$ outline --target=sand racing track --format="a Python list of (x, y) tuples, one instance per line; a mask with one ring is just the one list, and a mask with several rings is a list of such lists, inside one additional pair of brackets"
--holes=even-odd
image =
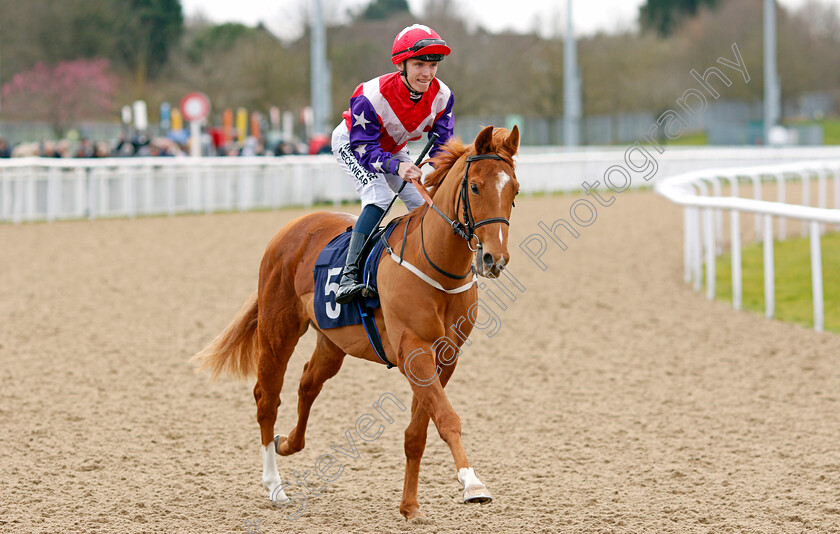
[[(496, 336), (476, 329), (447, 391), (462, 420), (464, 442), (475, 470), (497, 499), (489, 505), (461, 505), (451, 455), (432, 429), (420, 479), (420, 502), (429, 519), (426, 524), (407, 524), (398, 512), (404, 466), (402, 439), (409, 413), (391, 409), (395, 419), (374, 442), (358, 440), (358, 459), (342, 458), (343, 473), (292, 522), (289, 510), (272, 507), (260, 484), (259, 433), (250, 383), (223, 381), (213, 385), (193, 371), (188, 358), (221, 331), (255, 287), (261, 254), (273, 234), (300, 211), (69, 222), (0, 227), (0, 532), (155, 532), (178, 533), (233, 532), (466, 532), (765, 533), (840, 532), (840, 337), (731, 310), (725, 302), (709, 302), (682, 281), (682, 211), (650, 192), (628, 192), (620, 196), (562, 250), (549, 240), (542, 271), (517, 245), (568, 212), (576, 196), (521, 198), (513, 214), (511, 234), (512, 272), (525, 287), (514, 302), (498, 291)], [(399, 372), (348, 357), (340, 374), (326, 385), (313, 410), (304, 451), (278, 460), (284, 480), (312, 469), (315, 459), (345, 442), (345, 434), (384, 392), (409, 404), (409, 385)], [(314, 344), (312, 331), (299, 344), (289, 368), (276, 430), (285, 435), (293, 426), (298, 378)]]

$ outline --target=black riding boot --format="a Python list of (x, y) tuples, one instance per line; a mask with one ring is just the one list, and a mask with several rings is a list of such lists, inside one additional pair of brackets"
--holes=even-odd
[(366, 234), (356, 231), (352, 232), (346, 261), (335, 300), (339, 304), (346, 304), (350, 302), (363, 290), (367, 288), (364, 296), (376, 296), (372, 288), (362, 283), (361, 279), (362, 275), (360, 263), (360, 257), (364, 243), (367, 238)]

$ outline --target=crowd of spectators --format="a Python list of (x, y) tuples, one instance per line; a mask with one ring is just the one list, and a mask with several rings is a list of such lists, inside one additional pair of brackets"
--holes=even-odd
[(186, 155), (177, 143), (167, 138), (162, 138), (151, 140), (143, 136), (138, 135), (131, 138), (122, 137), (115, 143), (104, 141), (95, 142), (86, 138), (75, 141), (64, 139), (58, 141), (44, 140), (37, 142), (22, 142), (12, 146), (4, 139), (0, 137), (0, 158), (34, 157), (55, 158), (95, 158), (145, 156), (175, 156)]
[[(189, 139), (184, 138), (160, 137), (150, 138), (140, 132), (122, 136), (114, 142), (101, 141), (95, 142), (84, 137), (77, 141), (65, 139), (57, 141), (43, 140), (39, 142), (24, 142), (12, 145), (0, 136), (0, 158), (22, 157), (69, 158), (142, 157), (187, 157), (190, 153)], [(247, 137), (243, 144), (236, 140), (219, 142), (213, 135), (205, 134), (202, 139), (202, 155), (207, 156), (280, 156), (319, 153), (323, 153), (329, 150), (329, 145), (319, 141), (314, 145), (276, 138), (269, 141), (254, 137)]]
[(4, 138), (0, 137), (0, 158), (10, 158), (12, 153), (11, 148), (8, 143)]

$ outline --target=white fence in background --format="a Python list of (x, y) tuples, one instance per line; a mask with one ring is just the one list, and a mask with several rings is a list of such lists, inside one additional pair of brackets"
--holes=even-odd
[(207, 158), (196, 160), (188, 158), (130, 158), (72, 159), (25, 158), (0, 161), (0, 221), (21, 222), (25, 221), (148, 215), (262, 209), (296, 205), (311, 205), (316, 202), (338, 202), (354, 194), (350, 180), (338, 181), (335, 160), (330, 156), (315, 156), (303, 158)]
[[(358, 199), (351, 182), (341, 171), (331, 155), (245, 158), (141, 158), (63, 159), (36, 158), (0, 159), (0, 222), (51, 221), (65, 219), (112, 217), (264, 209), (329, 203), (334, 205)], [(633, 157), (637, 166), (644, 153), (638, 151), (628, 157), (628, 150), (616, 148), (567, 150), (551, 149), (524, 149), (517, 161), (517, 173), (523, 194), (580, 190), (584, 181), (605, 183), (602, 177), (606, 170), (616, 165), (631, 168), (626, 158)], [(754, 165), (763, 163), (840, 157), (838, 149), (825, 147), (778, 149), (750, 148), (667, 148), (662, 155), (647, 147), (659, 177), (723, 165)], [(633, 178), (633, 187), (647, 185), (646, 180)]]
[[(723, 248), (723, 211), (730, 212), (731, 228), (733, 307), (740, 309), (742, 300), (740, 212), (755, 213), (757, 240), (763, 240), (766, 317), (774, 316), (773, 216), (778, 218), (778, 239), (786, 238), (785, 218), (807, 220), (810, 233), (815, 330), (824, 327), (820, 230), (827, 223), (840, 224), (840, 147), (752, 148), (666, 148), (662, 154), (647, 145), (645, 153), (635, 146), (627, 149), (525, 149), (517, 158), (516, 170), (522, 193), (531, 194), (581, 190), (584, 181), (605, 187), (604, 173), (620, 165), (632, 178), (632, 188), (650, 184), (632, 170), (653, 168), (655, 176), (674, 176), (656, 184), (656, 192), (685, 208), (685, 279), (699, 291), (705, 261), (707, 297), (713, 299), (715, 292), (715, 257)], [(62, 159), (36, 158), (0, 159), (0, 222), (54, 221), (62, 219), (95, 218), (281, 208), (358, 200), (350, 179), (343, 174), (332, 155), (246, 158), (140, 158)], [(785, 204), (786, 182), (801, 181), (804, 199), (810, 199), (811, 182), (817, 182), (817, 207)], [(777, 202), (761, 201), (762, 184), (770, 181), (778, 183)], [(751, 184), (753, 199), (738, 197), (741, 184)], [(833, 209), (828, 209), (828, 179), (833, 180)], [(723, 183), (731, 187), (731, 196), (721, 196)]]
[[(742, 168), (693, 171), (656, 183), (655, 192), (684, 207), (684, 274), (686, 282), (693, 282), (695, 290), (700, 291), (702, 284), (703, 263), (705, 267), (707, 296), (710, 300), (715, 298), (715, 258), (723, 249), (723, 212), (729, 211), (733, 308), (740, 309), (742, 304), (742, 282), (740, 212), (753, 213), (755, 218), (756, 240), (763, 242), (765, 317), (773, 318), (775, 310), (774, 261), (773, 246), (774, 236), (773, 217), (777, 218), (776, 236), (780, 241), (786, 238), (786, 219), (798, 219), (809, 224), (803, 226), (803, 234), (810, 235), (814, 328), (821, 332), (824, 327), (823, 284), (820, 238), (826, 223), (840, 224), (840, 160), (825, 160)], [(803, 206), (785, 203), (787, 182), (801, 181)], [(777, 186), (777, 201), (762, 201), (762, 184), (775, 182)], [(828, 209), (828, 181), (833, 180), (833, 209)], [(810, 188), (815, 182), (817, 189), (817, 207), (808, 205), (812, 197)], [(751, 188), (753, 198), (738, 197), (743, 185)], [(730, 196), (721, 196), (723, 184), (730, 185)]]

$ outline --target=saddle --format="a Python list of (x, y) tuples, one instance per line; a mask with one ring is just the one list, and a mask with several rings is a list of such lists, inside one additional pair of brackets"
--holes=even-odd
[[(390, 368), (394, 366), (387, 358), (373, 316), (374, 310), (380, 306), (379, 296), (371, 297), (359, 296), (349, 303), (344, 305), (335, 303), (335, 297), (347, 254), (352, 228), (348, 227), (345, 231), (331, 240), (320, 253), (313, 268), (315, 289), (315, 300), (314, 305), (317, 324), (321, 330), (361, 324), (365, 327), (369, 341), (379, 357)], [(377, 290), (377, 276), (379, 264), (388, 239), (399, 222), (395, 218), (386, 227), (375, 232), (362, 254), (362, 281)]]

